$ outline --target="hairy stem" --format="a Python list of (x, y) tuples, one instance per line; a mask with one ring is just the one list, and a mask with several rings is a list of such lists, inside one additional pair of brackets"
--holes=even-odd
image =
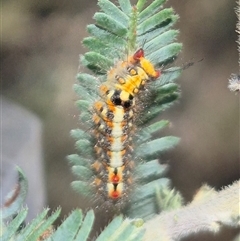
[(238, 181), (218, 192), (211, 190), (201, 190), (202, 194), (197, 196), (193, 202), (182, 208), (169, 212), (165, 212), (146, 222), (145, 226), (146, 230), (144, 241), (156, 240), (167, 241), (179, 240), (185, 236), (202, 231), (206, 231), (215, 233), (218, 232), (223, 225), (236, 226), (240, 226), (240, 219), (239, 206), (240, 202), (239, 195), (239, 189), (240, 181)]

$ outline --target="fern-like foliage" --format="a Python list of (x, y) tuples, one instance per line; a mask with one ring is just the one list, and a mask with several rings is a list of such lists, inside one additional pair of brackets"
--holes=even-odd
[(49, 229), (51, 225), (55, 220), (59, 216), (60, 210), (56, 211), (51, 217), (47, 218), (46, 217), (48, 209), (44, 210), (38, 217), (25, 227), (25, 219), (27, 215), (27, 208), (23, 208), (22, 206), (25, 200), (27, 193), (28, 187), (28, 183), (26, 177), (20, 168), (17, 167), (18, 175), (18, 183), (15, 189), (7, 195), (6, 200), (0, 210), (0, 237), (1, 241), (25, 241), (29, 240), (30, 241), (39, 240), (38, 238), (47, 230)]
[[(74, 85), (74, 89), (81, 99), (77, 101), (77, 105), (80, 111), (80, 121), (86, 125), (81, 129), (74, 130), (70, 133), (76, 141), (76, 146), (79, 153), (68, 156), (68, 158), (73, 166), (72, 171), (80, 179), (72, 183), (73, 188), (82, 195), (90, 199), (94, 199), (95, 189), (89, 184), (93, 178), (94, 174), (91, 168), (91, 161), (94, 157), (94, 152), (93, 148), (95, 144), (94, 138), (85, 130), (92, 128), (92, 116), (91, 109), (95, 101), (99, 99), (98, 88), (102, 82), (106, 81), (106, 75), (108, 70), (113, 67), (116, 61), (123, 59), (129, 54), (131, 54), (139, 48), (144, 47), (145, 57), (151, 61), (156, 67), (160, 68), (173, 61), (181, 49), (182, 45), (175, 42), (178, 31), (171, 28), (178, 18), (172, 8), (163, 8), (164, 0), (156, 0), (150, 2), (147, 6), (147, 0), (138, 0), (136, 5), (131, 5), (130, 0), (118, 0), (118, 6), (108, 0), (99, 0), (98, 4), (102, 12), (97, 12), (94, 16), (96, 23), (86, 26), (90, 36), (84, 39), (83, 43), (90, 51), (81, 56), (81, 64), (89, 69), (93, 71), (94, 75), (83, 73), (79, 73), (77, 76), (79, 83)], [(178, 85), (173, 81), (180, 75), (181, 68), (171, 68), (163, 70), (161, 77), (148, 86), (149, 91), (152, 95), (146, 97), (146, 107), (141, 114), (137, 124), (139, 133), (137, 135), (135, 142), (136, 149), (134, 159), (139, 163), (136, 168), (135, 182), (137, 186), (131, 196), (131, 203), (125, 211), (130, 217), (141, 217), (145, 219), (149, 218), (159, 211), (156, 195), (160, 190), (169, 186), (170, 180), (164, 176), (168, 168), (167, 165), (160, 165), (158, 160), (159, 154), (175, 146), (179, 142), (178, 138), (171, 136), (153, 139), (152, 135), (168, 125), (170, 122), (163, 120), (150, 122), (163, 111), (169, 107), (179, 96)]]
[(6, 219), (10, 218), (17, 213), (21, 206), (24, 202), (26, 198), (28, 190), (28, 184), (27, 179), (25, 175), (22, 170), (18, 167), (16, 167), (18, 175), (18, 182), (16, 186), (13, 191), (10, 192), (5, 198), (3, 205), (0, 210), (2, 219)]
[[(49, 210), (48, 208), (44, 210), (33, 220), (29, 223), (25, 225), (25, 219), (28, 212), (27, 208), (22, 208), (27, 192), (27, 186), (28, 186), (26, 177), (21, 169), (17, 168), (18, 172), (18, 185), (16, 189), (7, 196), (6, 201), (0, 211), (0, 240), (3, 241), (78, 241), (85, 241), (89, 240), (95, 217), (93, 211), (91, 210), (84, 215), (80, 209), (72, 211), (70, 215), (65, 219), (59, 227), (55, 229), (53, 225), (54, 221), (59, 217), (60, 212), (60, 208), (49, 216), (48, 215)], [(127, 241), (142, 240), (143, 234), (142, 222), (137, 220), (133, 221), (129, 219), (124, 219), (121, 215), (112, 220), (112, 222), (107, 226), (96, 240), (96, 241), (111, 240)]]
[[(94, 221), (94, 215), (93, 211), (90, 211), (84, 216), (81, 210), (78, 209), (73, 211), (62, 223), (59, 227), (55, 230), (52, 224), (57, 218), (60, 213), (60, 209), (53, 213), (51, 216), (47, 217), (48, 209), (46, 209), (41, 213), (30, 223), (25, 227), (21, 226), (27, 214), (27, 209), (21, 209), (15, 218), (10, 222), (1, 226), (2, 229), (0, 235), (1, 241), (38, 241), (42, 240), (49, 241), (85, 241), (89, 240), (90, 234)], [(140, 227), (142, 226), (142, 222), (133, 221), (129, 219), (125, 219), (124, 220), (122, 216), (118, 216), (112, 220), (112, 221), (103, 231), (95, 241), (116, 240), (121, 241), (127, 241), (142, 240), (144, 229)]]
[[(76, 139), (76, 144), (79, 154), (70, 155), (69, 159), (73, 165), (72, 170), (80, 179), (72, 184), (77, 191), (91, 199), (95, 192), (89, 182), (93, 177), (90, 160), (94, 155), (93, 147), (94, 139), (86, 129), (92, 127), (91, 118), (91, 106), (99, 97), (97, 88), (106, 78), (107, 70), (114, 66), (115, 62), (126, 57), (140, 47), (144, 48), (146, 58), (150, 60), (155, 66), (161, 68), (174, 59), (181, 49), (181, 44), (175, 42), (178, 31), (171, 28), (178, 18), (170, 7), (163, 9), (164, 0), (153, 0), (148, 6), (146, 0), (139, 0), (136, 5), (132, 6), (129, 0), (118, 0), (118, 6), (107, 0), (98, 0), (101, 12), (94, 14), (96, 24), (87, 26), (90, 37), (84, 39), (83, 44), (91, 50), (81, 57), (81, 64), (93, 71), (94, 75), (79, 73), (78, 77), (79, 83), (73, 87), (81, 99), (77, 103), (80, 110), (80, 121), (86, 124), (84, 130), (78, 129), (71, 132), (72, 136)], [(146, 110), (142, 113), (138, 123), (138, 132), (135, 142), (136, 149), (134, 158), (140, 164), (136, 166), (135, 175), (137, 177), (135, 181), (138, 185), (132, 194), (130, 205), (126, 208), (125, 212), (130, 217), (140, 217), (147, 219), (156, 213), (171, 206), (178, 207), (181, 203), (181, 197), (168, 189), (171, 180), (164, 177), (169, 166), (159, 164), (158, 159), (160, 153), (174, 147), (179, 139), (171, 136), (153, 139), (152, 135), (169, 125), (167, 120), (154, 121), (154, 118), (171, 105), (179, 97), (178, 86), (173, 82), (181, 72), (181, 68), (171, 68), (163, 70), (161, 77), (148, 87), (151, 96), (146, 97)], [(19, 183), (17, 189), (9, 195), (7, 201), (1, 210), (0, 225), (0, 238), (4, 241), (14, 240), (35, 241), (43, 240), (52, 241), (83, 241), (89, 239), (94, 220), (94, 215), (92, 210), (84, 216), (81, 210), (74, 210), (55, 231), (53, 224), (60, 212), (60, 208), (48, 217), (48, 209), (43, 210), (33, 221), (25, 226), (23, 225), (28, 210), (22, 207), (27, 191), (27, 180), (19, 168)], [(133, 221), (117, 216), (99, 236), (96, 240), (117, 240), (121, 241), (142, 240), (143, 236), (142, 221)]]

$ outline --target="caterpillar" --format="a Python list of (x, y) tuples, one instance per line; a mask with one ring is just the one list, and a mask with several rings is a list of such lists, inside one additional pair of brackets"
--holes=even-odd
[[(174, 81), (180, 74), (181, 68), (175, 67), (164, 70), (155, 66), (165, 66), (173, 61), (182, 48), (181, 44), (175, 42), (178, 31), (171, 28), (178, 18), (172, 8), (163, 8), (164, 1), (153, 0), (145, 7), (146, 1), (137, 1), (136, 5), (131, 5), (130, 1), (117, 0), (118, 5), (108, 0), (97, 0), (102, 11), (93, 15), (97, 23), (88, 25), (87, 29), (90, 36), (83, 39), (83, 45), (90, 50), (81, 57), (81, 65), (93, 71), (94, 75), (79, 72), (77, 76), (79, 83), (74, 85), (74, 89), (80, 98), (76, 103), (80, 111), (79, 119), (82, 127), (71, 131), (71, 135), (76, 139), (76, 147), (79, 154), (72, 154), (68, 158), (72, 165), (72, 171), (79, 179), (72, 182), (72, 188), (90, 200), (96, 208), (115, 211), (122, 211), (133, 217), (136, 213), (141, 217), (147, 217), (158, 212), (156, 201), (156, 189), (161, 190), (169, 186), (170, 180), (164, 176), (168, 166), (159, 163), (159, 156), (162, 152), (172, 148), (178, 143), (179, 139), (172, 136), (156, 137), (152, 135), (170, 124), (165, 120), (154, 120), (159, 114), (170, 106), (179, 96), (178, 86)], [(136, 46), (145, 46), (140, 49)]]
[(136, 131), (136, 118), (135, 116), (137, 112), (136, 99), (141, 91), (143, 91), (146, 84), (150, 81), (157, 79), (160, 75), (160, 71), (155, 69), (152, 63), (144, 57), (144, 51), (141, 47), (134, 54), (124, 61), (120, 61), (108, 72), (106, 82), (102, 83), (99, 89), (100, 91), (101, 100), (94, 103), (94, 113), (92, 118), (94, 125), (93, 136), (95, 137), (96, 143), (94, 147), (96, 160), (92, 165), (96, 176), (94, 183), (98, 193), (102, 196), (105, 201), (109, 200), (113, 203), (121, 203), (127, 197), (133, 181), (132, 175), (132, 171), (134, 167), (132, 140), (133, 133)]

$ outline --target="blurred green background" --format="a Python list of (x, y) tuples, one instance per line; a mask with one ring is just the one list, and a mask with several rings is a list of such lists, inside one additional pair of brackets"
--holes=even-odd
[[(74, 143), (69, 134), (70, 130), (79, 127), (78, 112), (75, 106), (76, 96), (72, 89), (78, 71), (85, 71), (79, 64), (79, 55), (86, 51), (81, 44), (82, 39), (87, 36), (86, 25), (94, 22), (91, 17), (98, 10), (97, 1), (77, 0), (68, 1), (64, 0), (39, 1), (27, 0), (2, 0), (2, 52), (1, 56), (2, 70), (2, 94), (12, 100), (30, 110), (42, 119), (44, 126), (43, 141), (48, 201), (48, 205), (54, 209), (60, 205), (63, 209), (63, 216), (76, 207), (86, 208), (88, 204), (70, 189), (70, 182), (74, 180), (65, 157), (75, 152)], [(183, 43), (184, 48), (180, 56), (175, 62), (176, 66), (182, 66), (188, 62), (196, 62), (193, 66), (185, 70), (177, 82), (181, 85), (182, 98), (173, 107), (165, 112), (160, 118), (171, 120), (171, 127), (159, 135), (176, 135), (182, 139), (177, 148), (163, 155), (160, 159), (170, 164), (169, 176), (173, 182), (173, 186), (179, 189), (188, 202), (202, 184), (206, 183), (219, 189), (221, 186), (230, 184), (240, 176), (239, 171), (239, 97), (227, 89), (229, 74), (239, 72), (237, 47), (236, 42), (237, 36), (235, 32), (236, 18), (234, 10), (236, 5), (234, 0), (220, 0), (216, 1), (202, 0), (169, 0), (167, 5), (172, 6), (180, 16), (180, 22), (174, 27), (180, 29), (179, 41)], [(200, 239), (203, 240), (228, 240), (233, 230), (224, 230), (228, 236), (223, 238), (219, 236)], [(198, 62), (202, 57), (204, 61)]]

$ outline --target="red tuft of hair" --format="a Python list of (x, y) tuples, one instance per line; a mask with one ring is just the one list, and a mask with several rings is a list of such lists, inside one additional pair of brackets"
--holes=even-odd
[(115, 199), (119, 198), (120, 195), (118, 191), (113, 191), (111, 194), (111, 198)]
[(155, 77), (156, 78), (160, 77), (161, 73), (161, 71), (160, 70), (156, 70)]
[(117, 184), (119, 181), (120, 180), (118, 175), (114, 175), (112, 178), (112, 182), (115, 184)]
[(144, 51), (141, 47), (139, 50), (137, 50), (133, 56), (134, 61), (135, 60), (138, 60), (143, 57), (144, 57)]

